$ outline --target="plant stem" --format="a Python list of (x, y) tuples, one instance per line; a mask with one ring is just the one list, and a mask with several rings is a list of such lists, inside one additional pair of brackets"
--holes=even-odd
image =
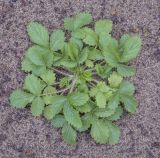
[(74, 89), (75, 85), (77, 81), (77, 76), (73, 81), (71, 85), (71, 87), (69, 93), (71, 93)]
[(59, 70), (55, 68), (53, 68), (54, 71), (65, 76), (72, 77), (74, 76), (70, 74), (61, 70)]

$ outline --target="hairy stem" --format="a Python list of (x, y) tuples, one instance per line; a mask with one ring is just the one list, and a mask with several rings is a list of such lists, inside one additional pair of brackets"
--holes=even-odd
[(73, 81), (71, 85), (71, 87), (69, 93), (71, 93), (74, 89), (75, 85), (77, 81), (77, 76)]
[(59, 70), (55, 68), (53, 68), (54, 71), (65, 76), (71, 77), (74, 76), (70, 74), (61, 70)]

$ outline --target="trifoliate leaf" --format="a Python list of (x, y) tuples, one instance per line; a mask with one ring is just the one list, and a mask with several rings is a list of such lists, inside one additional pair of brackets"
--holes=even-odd
[(115, 113), (108, 117), (107, 118), (108, 120), (115, 121), (119, 119), (120, 119), (121, 115), (123, 114), (123, 110), (122, 107), (118, 106), (119, 107), (115, 109)]
[(133, 67), (120, 64), (117, 66), (117, 69), (118, 73), (122, 76), (127, 77), (135, 75), (136, 71), (134, 67), (133, 69)]
[(108, 142), (110, 132), (108, 127), (104, 121), (100, 120), (98, 120), (96, 119), (93, 123), (91, 128), (91, 132), (90, 132), (92, 137), (97, 143), (104, 144)]
[(62, 129), (62, 135), (64, 140), (69, 144), (75, 144), (76, 142), (77, 133), (76, 130), (75, 130), (70, 126), (72, 125), (66, 124), (65, 124)]
[(121, 62), (127, 62), (131, 60), (132, 59), (136, 58), (141, 48), (141, 44), (142, 44), (141, 40), (139, 36), (133, 36), (128, 39), (127, 40), (124, 45), (124, 49), (123, 54), (121, 58)]
[(24, 92), (25, 91), (20, 90), (16, 90), (14, 91), (10, 94), (10, 98), (9, 99), (12, 106), (18, 108), (23, 108), (29, 103), (31, 103), (34, 98), (34, 96), (32, 94)]
[(33, 101), (31, 105), (31, 111), (33, 116), (40, 116), (42, 113), (44, 109), (45, 104), (44, 103), (42, 98), (40, 97), (36, 97)]
[(121, 102), (125, 103), (124, 104), (125, 109), (129, 112), (133, 113), (136, 112), (137, 107), (138, 105), (136, 99), (132, 96), (127, 96), (123, 95), (122, 97), (121, 95)]
[(64, 126), (63, 125), (67, 122), (66, 121), (63, 115), (56, 115), (51, 121), (51, 122), (55, 128), (59, 128)]
[(118, 73), (114, 72), (113, 72), (108, 79), (109, 85), (113, 88), (117, 88), (119, 86), (123, 79)]
[(85, 12), (81, 13), (74, 17), (68, 18), (67, 17), (64, 21), (64, 28), (67, 30), (74, 31), (80, 28), (85, 25), (89, 24), (92, 20), (92, 18), (90, 14), (88, 13), (83, 13)]
[(68, 123), (72, 125), (77, 128), (81, 128), (82, 126), (82, 122), (79, 114), (78, 111), (75, 110), (71, 105), (66, 102), (66, 104), (64, 106), (63, 110), (64, 116)]
[(64, 41), (65, 37), (64, 36), (64, 32), (62, 30), (58, 30), (58, 31), (52, 33), (50, 39), (50, 46), (51, 50), (56, 51), (61, 50), (64, 46), (65, 42)]
[(98, 108), (95, 110), (95, 115), (99, 117), (108, 117), (112, 115), (113, 113), (114, 115), (115, 110), (113, 109), (109, 109), (108, 107), (106, 108), (100, 108), (102, 109)]
[(110, 20), (98, 20), (95, 24), (95, 31), (97, 34), (106, 33), (107, 34), (111, 32), (112, 30), (112, 21)]
[(43, 89), (45, 85), (39, 80), (41, 79), (39, 79), (34, 75), (28, 75), (25, 79), (24, 88), (29, 91), (35, 95), (39, 95)]
[(108, 103), (108, 108), (111, 109), (116, 109), (118, 106), (120, 101), (119, 100), (119, 95), (116, 94), (112, 96)]
[(52, 85), (54, 82), (56, 78), (55, 79), (55, 74), (50, 70), (47, 71), (43, 74), (40, 76), (48, 85)]
[(98, 92), (96, 95), (96, 102), (98, 107), (101, 108), (105, 108), (106, 104), (106, 99), (105, 95), (101, 92)]
[(49, 34), (47, 29), (42, 25), (37, 22), (30, 22), (27, 26), (27, 31), (30, 38), (32, 42), (42, 46), (47, 47), (49, 46)]
[(70, 104), (77, 106), (80, 106), (85, 104), (89, 99), (88, 95), (84, 93), (76, 92), (78, 93), (73, 93), (68, 97)]
[(107, 122), (108, 127), (110, 132), (109, 133), (109, 144), (110, 144), (114, 145), (118, 143), (120, 138), (120, 130), (117, 126), (110, 122)]
[(128, 81), (123, 81), (121, 84), (119, 89), (118, 92), (123, 95), (133, 95), (133, 94), (135, 90), (134, 85)]
[(86, 27), (82, 29), (84, 30), (83, 31), (85, 36), (83, 39), (84, 43), (89, 44), (87, 45), (93, 46), (97, 45), (98, 39), (97, 35), (96, 34), (92, 29)]

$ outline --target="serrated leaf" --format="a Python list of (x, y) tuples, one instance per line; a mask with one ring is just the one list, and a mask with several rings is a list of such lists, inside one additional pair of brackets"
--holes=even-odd
[(34, 94), (35, 95), (39, 95), (43, 89), (45, 85), (39, 80), (41, 79), (38, 79), (35, 75), (31, 74), (32, 75), (28, 75), (25, 79), (25, 81), (24, 85), (25, 89)]
[(68, 100), (69, 99), (70, 104), (77, 106), (80, 106), (85, 104), (89, 99), (88, 95), (84, 93), (76, 92), (74, 93), (73, 93), (69, 96)]
[(123, 51), (123, 49), (125, 44), (130, 37), (130, 35), (128, 34), (123, 34), (120, 39), (120, 45), (119, 46), (121, 50), (122, 53)]
[(92, 29), (85, 27), (84, 26), (83, 30), (85, 37), (83, 38), (83, 42), (91, 46), (93, 46), (97, 45), (98, 39), (98, 38), (96, 34)]
[(72, 37), (70, 38), (70, 42), (74, 42), (79, 48), (81, 51), (83, 47), (83, 43), (82, 40)]
[(86, 66), (90, 68), (94, 67), (94, 65), (92, 61), (90, 60), (86, 60), (85, 63)]
[(66, 102), (66, 104), (64, 106), (63, 110), (64, 116), (68, 123), (72, 125), (77, 128), (81, 128), (82, 126), (82, 122), (79, 114), (78, 111), (75, 110), (71, 105)]
[(105, 95), (101, 92), (98, 92), (96, 95), (96, 102), (98, 107), (101, 108), (105, 108), (106, 104), (106, 99)]
[(71, 80), (67, 77), (63, 77), (60, 81), (60, 85), (59, 83), (60, 87), (61, 88), (65, 86), (69, 86), (69, 80)]
[(110, 91), (110, 87), (106, 85), (106, 83), (101, 81), (101, 83), (100, 81), (97, 85), (97, 88), (102, 92), (109, 92)]
[(119, 99), (119, 95), (115, 94), (111, 97), (111, 98), (108, 103), (108, 108), (111, 109), (116, 109), (118, 107), (120, 100)]
[(135, 88), (133, 84), (128, 81), (123, 81), (121, 84), (119, 89), (118, 92), (123, 95), (133, 95), (135, 90)]
[(92, 108), (89, 103), (87, 103), (81, 106), (77, 106), (76, 108), (79, 112), (83, 113), (87, 113), (91, 111), (92, 109)]
[(63, 41), (65, 40), (64, 33), (62, 30), (58, 30), (58, 31), (52, 33), (50, 39), (50, 46), (51, 50), (56, 51), (61, 50), (64, 46), (65, 42)]
[(45, 73), (40, 76), (48, 85), (52, 85), (54, 82), (56, 78), (54, 73), (50, 70), (47, 70)]
[(80, 28), (85, 25), (89, 24), (92, 20), (92, 18), (90, 14), (88, 13), (82, 12), (84, 13), (81, 13), (74, 17), (69, 18), (65, 18), (64, 23), (64, 28), (67, 30), (74, 31)]
[(47, 47), (49, 46), (49, 34), (47, 29), (42, 25), (37, 22), (30, 22), (27, 26), (27, 31), (30, 38), (32, 42), (42, 46)]
[(42, 98), (40, 97), (36, 97), (33, 101), (31, 105), (31, 112), (33, 116), (40, 116), (42, 113), (44, 109), (45, 104), (44, 103)]
[(110, 132), (108, 127), (104, 121), (100, 120), (95, 120), (92, 125), (90, 135), (91, 133), (92, 138), (98, 143), (102, 144), (106, 144), (108, 141)]
[(95, 109), (95, 113), (94, 114), (99, 117), (108, 117), (112, 115), (113, 113), (114, 115), (115, 110), (113, 109), (109, 109), (108, 107), (106, 108), (101, 109), (103, 108), (100, 109), (100, 108)]
[(29, 103), (31, 103), (34, 98), (34, 96), (32, 94), (25, 92), (21, 90), (17, 90), (13, 91), (10, 95), (9, 99), (12, 106), (18, 108), (23, 108)]
[(127, 62), (131, 60), (132, 59), (136, 58), (141, 48), (141, 44), (142, 44), (141, 40), (139, 36), (132, 36), (128, 39), (127, 40), (124, 45), (124, 46), (123, 50), (124, 48), (123, 54), (121, 58), (121, 62)]
[(118, 73), (122, 76), (127, 77), (135, 75), (136, 71), (135, 68), (134, 68), (130, 66), (119, 64), (117, 67), (117, 69)]
[(119, 86), (123, 79), (118, 73), (114, 72), (113, 72), (108, 79), (109, 85), (113, 88), (117, 88)]
[(82, 51), (79, 58), (79, 64), (81, 64), (86, 61), (88, 56), (87, 52), (84, 52)]
[(105, 20), (98, 20), (95, 24), (95, 31), (97, 34), (106, 33), (107, 34), (111, 32), (112, 30), (112, 22), (113, 21), (109, 20), (103, 19)]
[(119, 119), (120, 119), (121, 115), (123, 114), (123, 110), (122, 107), (118, 106), (118, 108), (116, 108), (115, 113), (108, 117), (107, 118), (108, 120), (115, 121)]
[(135, 113), (138, 105), (136, 99), (132, 96), (128, 96), (122, 95), (121, 98), (121, 102), (125, 103), (124, 104), (124, 106), (127, 111), (131, 113)]
[(66, 124), (65, 124), (62, 129), (62, 135), (64, 140), (69, 144), (75, 144), (76, 142), (77, 133), (76, 130), (75, 130), (70, 126), (72, 125)]
[(55, 128), (59, 128), (64, 126), (63, 125), (67, 122), (66, 121), (63, 115), (56, 115), (51, 121), (51, 122)]
[(117, 126), (110, 122), (107, 122), (108, 127), (110, 132), (109, 133), (109, 144), (110, 144), (114, 145), (118, 143), (120, 138), (120, 130)]

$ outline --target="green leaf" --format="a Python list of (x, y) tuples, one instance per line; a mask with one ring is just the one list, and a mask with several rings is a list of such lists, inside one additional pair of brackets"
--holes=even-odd
[(115, 113), (108, 117), (107, 116), (107, 120), (115, 121), (119, 119), (120, 119), (121, 115), (123, 114), (123, 110), (122, 107), (118, 106), (118, 108), (116, 108)]
[(59, 83), (60, 87), (61, 88), (65, 86), (69, 86), (69, 79), (70, 81), (69, 77), (63, 77), (60, 81), (60, 85)]
[(90, 14), (88, 13), (83, 13), (85, 12), (81, 13), (74, 17), (68, 18), (67, 17), (64, 21), (64, 28), (67, 30), (74, 31), (80, 28), (85, 25), (89, 24), (92, 20), (92, 18)]
[(111, 66), (117, 66), (118, 63), (120, 59), (120, 54), (117, 52), (119, 52), (118, 49), (118, 41), (110, 36), (111, 35), (105, 36), (103, 33), (100, 37), (99, 42), (100, 46), (103, 51), (104, 52), (102, 52), (104, 56), (107, 63)]
[(92, 109), (92, 108), (89, 103), (87, 103), (81, 106), (76, 107), (77, 110), (82, 113), (87, 113), (91, 111)]
[(111, 97), (111, 98), (108, 103), (108, 108), (112, 109), (116, 109), (118, 106), (120, 101), (119, 100), (119, 95), (115, 94)]
[(51, 121), (51, 122), (55, 128), (59, 128), (64, 126), (63, 125), (67, 122), (66, 121), (63, 115), (56, 115)]
[(98, 92), (96, 95), (96, 102), (98, 107), (101, 108), (105, 108), (106, 104), (106, 99), (105, 95), (101, 92)]
[(45, 73), (40, 76), (48, 85), (52, 85), (54, 82), (56, 78), (54, 73), (50, 70), (47, 70)]
[(88, 56), (87, 52), (84, 52), (82, 51), (79, 58), (79, 64), (81, 64), (86, 61)]
[(129, 112), (131, 113), (135, 113), (138, 105), (136, 99), (132, 96), (127, 96), (123, 95), (122, 97), (121, 95), (121, 102), (125, 103), (124, 104), (125, 109)]
[(112, 30), (112, 21), (110, 20), (98, 20), (95, 24), (95, 31), (97, 34), (106, 33), (107, 34), (111, 32)]
[(25, 81), (24, 85), (25, 89), (34, 94), (35, 95), (39, 95), (43, 89), (45, 85), (41, 83), (43, 82), (39, 81), (41, 80), (39, 79), (34, 75), (29, 75), (25, 78)]
[(119, 86), (123, 79), (118, 73), (114, 72), (113, 72), (108, 79), (109, 85), (113, 88), (117, 88)]
[(121, 84), (119, 89), (118, 92), (123, 95), (133, 95), (135, 90), (134, 85), (128, 81), (123, 81)]
[(120, 75), (125, 77), (134, 76), (136, 72), (135, 68), (134, 68), (130, 66), (120, 64), (117, 66), (117, 70)]
[(110, 133), (109, 134), (109, 144), (115, 145), (115, 144), (119, 143), (120, 135), (120, 130), (117, 126), (110, 122), (107, 122), (107, 124), (109, 128)]
[(37, 22), (30, 22), (27, 26), (27, 31), (30, 38), (32, 42), (42, 46), (47, 47), (49, 46), (49, 34), (47, 29), (42, 25)]
[(123, 49), (125, 44), (130, 37), (130, 35), (129, 34), (125, 34), (121, 36), (120, 41), (120, 46), (119, 44), (120, 48), (121, 50), (122, 48), (121, 52), (123, 52)]
[(82, 40), (78, 39), (74, 37), (71, 37), (70, 40), (70, 42), (72, 42), (76, 44), (79, 48), (81, 51), (83, 47), (83, 43)]
[(45, 104), (44, 103), (42, 98), (40, 97), (36, 97), (33, 101), (31, 105), (31, 111), (33, 116), (40, 116), (42, 113), (44, 109)]
[(90, 135), (91, 133), (92, 138), (98, 143), (102, 144), (106, 144), (108, 141), (110, 132), (108, 127), (104, 121), (100, 120), (95, 120), (92, 125)]
[(14, 91), (10, 94), (10, 95), (9, 99), (12, 106), (18, 108), (23, 108), (29, 103), (31, 103), (34, 98), (34, 96), (32, 94), (24, 92), (25, 91), (20, 90), (16, 90)]
[(65, 42), (63, 41), (65, 40), (64, 33), (62, 30), (59, 30), (55, 32), (52, 32), (50, 39), (50, 46), (51, 50), (56, 51), (61, 50), (64, 46)]
[(106, 108), (102, 108), (104, 109), (100, 108), (102, 109), (98, 108), (95, 110), (95, 115), (99, 117), (107, 117), (112, 115), (113, 113), (114, 115), (115, 110), (113, 109), (109, 109), (108, 107)]
[(81, 106), (85, 104), (89, 99), (88, 95), (84, 93), (76, 92), (75, 92), (71, 94), (68, 99), (69, 99), (70, 104), (77, 106)]
[(72, 125), (77, 128), (81, 128), (82, 126), (82, 122), (79, 114), (78, 111), (75, 110), (71, 105), (66, 102), (66, 104), (64, 106), (63, 110), (64, 116), (68, 123)]
[(98, 89), (102, 92), (109, 92), (111, 88), (108, 86), (107, 86), (105, 82), (100, 81), (97, 85)]
[(83, 30), (85, 37), (83, 38), (83, 42), (91, 46), (93, 46), (97, 45), (98, 39), (98, 38), (96, 34), (92, 29), (85, 27), (84, 26)]
[(142, 41), (141, 40), (139, 36), (132, 36), (128, 39), (127, 39), (124, 45), (124, 46), (123, 50), (124, 48), (123, 54), (121, 58), (121, 62), (127, 62), (131, 60), (132, 59), (136, 58), (141, 48)]
[(72, 144), (72, 145), (76, 143), (76, 139), (77, 135), (76, 131), (68, 124), (65, 124), (62, 129), (62, 134), (63, 138), (68, 144)]

